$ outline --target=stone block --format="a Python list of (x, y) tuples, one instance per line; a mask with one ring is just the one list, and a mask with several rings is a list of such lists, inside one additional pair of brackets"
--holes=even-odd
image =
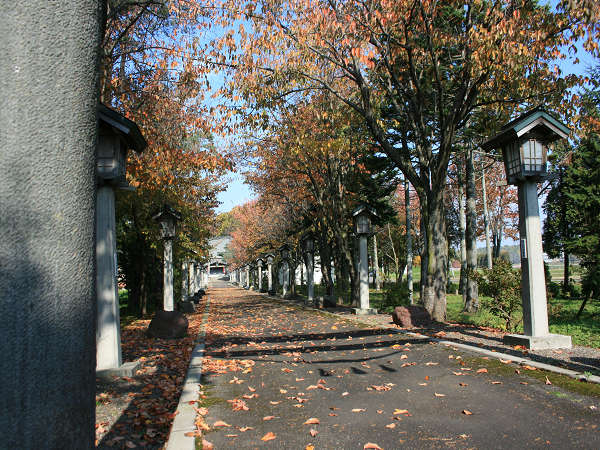
[(549, 334), (541, 336), (532, 336), (509, 334), (510, 335), (505, 335), (503, 340), (504, 344), (513, 346), (516, 345), (520, 345), (532, 350), (556, 349), (563, 348), (571, 348), (572, 346), (571, 336), (555, 334)]
[(356, 315), (373, 315), (377, 314), (377, 309), (373, 308), (353, 308), (353, 313)]
[(427, 310), (419, 306), (412, 305), (408, 306), (400, 306), (396, 307), (391, 315), (394, 323), (395, 324), (403, 328), (411, 328), (417, 326), (425, 326), (431, 323), (431, 317)]
[(165, 311), (161, 310), (156, 312), (147, 329), (147, 334), (151, 337), (166, 339), (170, 339), (181, 338), (186, 336), (189, 323), (184, 314), (178, 311)]
[(127, 362), (118, 367), (99, 370), (96, 371), (96, 378), (106, 379), (110, 380), (113, 376), (122, 377), (133, 377), (136, 373), (141, 367), (141, 361), (134, 361), (130, 362)]

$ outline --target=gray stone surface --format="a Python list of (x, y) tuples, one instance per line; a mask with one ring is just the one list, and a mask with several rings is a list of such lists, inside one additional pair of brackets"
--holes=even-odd
[(504, 343), (508, 345), (522, 345), (529, 349), (536, 350), (550, 349), (571, 348), (572, 345), (570, 336), (555, 334), (549, 334), (542, 336), (531, 336), (511, 334), (511, 335), (504, 335)]
[(58, 2), (32, 2), (4, 3), (0, 17), (0, 283), (0, 361), (0, 434), (2, 448), (25, 449), (57, 448), (88, 449), (94, 446), (95, 324), (95, 169), (97, 84), (100, 2), (92, 0), (63, 0)]
[(372, 315), (377, 314), (377, 309), (373, 308), (353, 308), (353, 311), (355, 315)]
[(115, 376), (120, 377), (133, 377), (136, 373), (141, 367), (141, 361), (132, 361), (121, 364), (119, 367), (114, 367), (106, 369), (98, 370), (96, 372), (96, 378), (110, 379)]

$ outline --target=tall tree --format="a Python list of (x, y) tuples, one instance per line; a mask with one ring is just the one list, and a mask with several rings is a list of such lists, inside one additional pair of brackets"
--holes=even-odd
[[(357, 112), (379, 148), (408, 178), (420, 198), (424, 244), (422, 281), (424, 305), (438, 321), (445, 319), (447, 250), (443, 194), (448, 166), (456, 136), (474, 110), (488, 110), (494, 120), (503, 121), (506, 117), (492, 113), (507, 104), (560, 100), (566, 87), (577, 80), (561, 77), (547, 61), (559, 56), (572, 35), (585, 33), (581, 16), (556, 13), (531, 1), (490, 2), (486, 0), (427, 2), (416, 0), (374, 1), (265, 0), (258, 5), (253, 1), (228, 0), (219, 11), (219, 26), (238, 28), (239, 39), (233, 39), (233, 30), (215, 43), (214, 63), (231, 70), (231, 82), (226, 91), (243, 98), (252, 106), (243, 124), (253, 126), (264, 123), (266, 109), (278, 109), (286, 101), (296, 101), (300, 93), (309, 96), (318, 91), (328, 91)], [(218, 52), (225, 45), (229, 50)]]

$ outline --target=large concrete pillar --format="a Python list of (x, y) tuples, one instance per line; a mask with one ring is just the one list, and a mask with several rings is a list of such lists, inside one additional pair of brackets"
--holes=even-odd
[(65, 0), (58, 2), (34, 2), (4, 3), (0, 17), (0, 353), (0, 406), (0, 435), (3, 448), (21, 449), (56, 448), (88, 449), (94, 447), (96, 303), (95, 220), (96, 197), (95, 160), (97, 137), (97, 73), (100, 36), (100, 2), (92, 0)]
[(282, 290), (282, 294), (284, 298), (288, 296), (289, 292), (290, 274), (289, 264), (287, 260), (284, 260), (282, 264), (283, 264), (283, 277)]
[(259, 292), (262, 291), (262, 265), (259, 265), (257, 271), (258, 269), (258, 288)]

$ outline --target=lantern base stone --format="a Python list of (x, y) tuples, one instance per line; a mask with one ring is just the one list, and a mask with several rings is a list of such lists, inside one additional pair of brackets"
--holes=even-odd
[(549, 334), (542, 336), (532, 336), (509, 334), (510, 335), (505, 335), (503, 340), (504, 344), (513, 346), (517, 344), (532, 350), (556, 349), (565, 348), (572, 348), (572, 343), (571, 336), (556, 334)]
[(373, 315), (377, 314), (377, 309), (373, 308), (353, 308), (353, 313), (356, 315)]
[(96, 377), (98, 378), (111, 380), (113, 376), (114, 377), (133, 377), (136, 373), (141, 367), (141, 361), (137, 360), (137, 361), (128, 362), (124, 363), (119, 367), (96, 370)]

